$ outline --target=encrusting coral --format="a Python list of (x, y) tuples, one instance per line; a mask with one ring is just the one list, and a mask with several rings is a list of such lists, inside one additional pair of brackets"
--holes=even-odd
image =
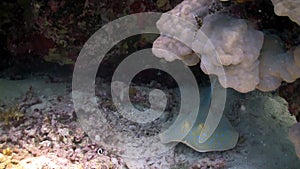
[(268, 91), (277, 89), (281, 84), (282, 81), (291, 82), (295, 81), (296, 79), (300, 77), (300, 64), (296, 64), (299, 60), (300, 56), (298, 53), (299, 49), (295, 50), (295, 52), (291, 51), (285, 52), (283, 47), (282, 42), (279, 38), (274, 35), (270, 36), (271, 35), (266, 35), (263, 47), (260, 58), (259, 57), (260, 63), (259, 67), (260, 77), (260, 81), (257, 88), (262, 91)]
[(274, 6), (274, 11), (277, 15), (282, 16), (288, 16), (291, 20), (295, 22), (299, 25), (300, 25), (300, 1), (296, 0), (271, 0)]
[[(219, 81), (224, 88), (232, 88), (243, 93), (249, 92), (258, 89), (262, 91), (271, 91), (277, 89), (280, 85), (282, 81), (292, 82), (300, 77), (300, 47), (292, 47), (286, 52), (280, 38), (275, 38), (261, 31), (255, 30), (254, 24), (245, 19), (240, 19), (225, 15), (220, 12), (208, 15), (210, 1), (204, 0), (196, 2), (192, 0), (185, 0), (168, 13), (178, 16), (195, 25), (183, 29), (181, 23), (174, 24), (171, 19), (162, 15), (161, 19), (157, 22), (157, 27), (163, 33), (153, 44), (153, 52), (157, 57), (166, 59), (168, 61), (172, 61), (176, 59), (182, 60), (187, 65), (196, 65), (201, 59), (201, 69), (207, 74), (213, 74), (218, 76)], [(295, 2), (290, 4), (292, 9), (298, 9), (299, 3)], [(173, 54), (156, 50), (156, 48), (165, 49)], [(198, 17), (201, 21), (201, 26), (197, 21)], [(175, 34), (177, 39), (171, 37)], [(279, 2), (279, 0), (272, 0), (274, 1)], [(295, 15), (299, 16), (296, 11)], [(191, 45), (192, 49), (187, 46)], [(167, 36), (169, 31), (170, 36)], [(200, 28), (194, 28), (200, 26)]]
[[(183, 43), (169, 36), (164, 35), (164, 33), (168, 34), (171, 30), (173, 34), (182, 34), (183, 30), (187, 30), (185, 22), (188, 22), (196, 26), (189, 29), (195, 33), (197, 26), (197, 22), (196, 17), (204, 17), (208, 12), (208, 7), (212, 2), (205, 0), (185, 0), (170, 11), (166, 13), (170, 15), (175, 15), (185, 20), (183, 24), (179, 21), (174, 21), (174, 18), (171, 18), (167, 15), (163, 15), (157, 23), (157, 28), (161, 31), (163, 35), (161, 35), (158, 39), (154, 41), (152, 51), (157, 57), (166, 59), (168, 61), (172, 61), (176, 59), (182, 60), (186, 65), (193, 65), (197, 64), (200, 60), (198, 56), (194, 53), (192, 49), (191, 49)], [(169, 53), (165, 53), (160, 50), (154, 49), (157, 48), (164, 49), (168, 51), (172, 51), (173, 55)], [(189, 41), (189, 39), (186, 40)]]
[[(175, 39), (171, 38), (167, 36), (161, 35), (161, 36), (157, 38), (153, 44), (153, 46), (152, 50), (155, 55), (160, 58), (163, 58), (168, 61), (173, 61), (176, 59), (182, 60), (185, 64), (190, 66), (195, 65), (201, 60), (199, 58), (191, 49), (181, 42)], [(172, 51), (172, 53), (166, 52), (166, 53), (156, 49), (156, 48), (168, 50), (166, 51)]]
[[(219, 80), (223, 87), (230, 87), (242, 92), (247, 92), (255, 89), (256, 85), (259, 83), (258, 70), (258, 59), (263, 42), (263, 33), (254, 29), (252, 25), (247, 20), (234, 18), (217, 14), (211, 15), (204, 18), (203, 25), (198, 32), (193, 43), (193, 50), (201, 54), (201, 69), (207, 74), (214, 74), (218, 76)], [(218, 70), (224, 68), (225, 75), (222, 71)]]

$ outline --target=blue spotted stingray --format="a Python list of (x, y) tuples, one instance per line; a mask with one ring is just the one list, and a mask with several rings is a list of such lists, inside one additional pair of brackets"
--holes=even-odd
[[(179, 119), (179, 123), (172, 127), (172, 129), (166, 132), (160, 134), (160, 138), (163, 143), (178, 142), (184, 143), (195, 150), (200, 152), (217, 151), (222, 151), (227, 150), (233, 148), (237, 144), (238, 138), (238, 134), (236, 130), (232, 126), (228, 119), (223, 115), (220, 120), (219, 124), (209, 123), (205, 123), (208, 116), (209, 108), (211, 103), (212, 89), (210, 88), (204, 88), (200, 90), (201, 99), (200, 106), (198, 113), (197, 118), (190, 130), (185, 130), (185, 128), (188, 128), (192, 120), (188, 118), (183, 118)], [(215, 131), (209, 136), (208, 134), (206, 135), (206, 131), (209, 131), (210, 128)], [(209, 138), (201, 138), (201, 136), (207, 136)], [(186, 136), (182, 139), (182, 135)]]

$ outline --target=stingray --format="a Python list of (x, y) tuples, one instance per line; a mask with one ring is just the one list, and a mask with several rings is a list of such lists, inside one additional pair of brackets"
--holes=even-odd
[[(215, 112), (221, 114), (220, 119), (211, 119), (213, 118), (210, 111), (211, 101), (213, 91), (212, 87), (200, 88), (200, 93), (201, 97), (199, 110), (198, 113), (197, 118), (192, 127), (188, 126), (194, 121), (187, 117), (182, 116), (178, 117), (176, 125), (173, 125), (171, 130), (161, 133), (159, 136), (162, 143), (180, 142), (185, 144), (190, 147), (199, 152), (218, 151), (222, 151), (234, 148), (237, 143), (238, 139), (238, 133), (233, 127), (227, 118), (223, 114), (222, 112)], [(206, 133), (213, 130), (212, 134)], [(208, 123), (208, 120), (213, 121)], [(187, 127), (191, 130), (186, 130)], [(186, 136), (183, 139), (182, 135)]]

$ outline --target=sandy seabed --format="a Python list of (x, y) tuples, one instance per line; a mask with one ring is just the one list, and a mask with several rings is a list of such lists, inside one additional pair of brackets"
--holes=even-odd
[[(0, 124), (0, 148), (2, 152), (0, 156), (0, 169), (11, 168), (21, 168), (36, 169), (49, 168), (53, 169), (66, 168), (152, 168), (178, 168), (206, 169), (210, 168), (241, 169), (299, 169), (300, 161), (295, 154), (293, 145), (288, 139), (288, 128), (297, 121), (289, 114), (286, 101), (273, 93), (263, 93), (255, 91), (247, 94), (241, 94), (232, 90), (228, 91), (225, 113), (240, 135), (239, 142), (235, 148), (227, 151), (217, 152), (200, 153), (182, 144), (178, 144), (175, 148), (158, 156), (138, 159), (127, 158), (120, 156), (113, 150), (104, 145), (94, 143), (90, 137), (85, 133), (77, 118), (77, 114), (74, 110), (71, 95), (71, 83), (67, 80), (61, 79), (50, 83), (46, 77), (32, 77), (16, 81), (0, 79), (0, 104), (2, 112), (18, 103), (19, 110), (24, 112), (24, 116), (18, 120), (12, 118), (7, 125), (3, 120)], [(109, 85), (98, 78), (97, 93), (100, 109), (110, 112), (116, 111), (109, 97)], [(162, 126), (153, 123), (150, 132)], [(124, 130), (131, 130), (130, 126), (123, 125)], [(147, 152), (151, 151), (146, 147), (140, 146)], [(141, 104), (145, 102), (140, 96)], [(171, 94), (173, 89), (168, 89)], [(134, 130), (135, 133), (142, 130)]]

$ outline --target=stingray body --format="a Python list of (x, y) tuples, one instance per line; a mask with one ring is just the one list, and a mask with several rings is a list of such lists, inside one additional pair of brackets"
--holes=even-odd
[[(227, 118), (223, 115), (218, 123), (207, 123), (206, 121), (208, 117), (210, 112), (211, 98), (213, 90), (210, 87), (200, 89), (200, 94), (201, 98), (200, 105), (196, 121), (192, 124), (190, 119), (182, 117), (182, 118), (177, 120), (180, 122), (175, 125), (177, 126), (172, 126), (172, 130), (167, 131), (160, 134), (160, 138), (163, 143), (178, 142), (184, 143), (195, 150), (199, 152), (218, 151), (222, 151), (227, 150), (233, 148), (237, 144), (238, 138), (238, 134), (236, 130), (232, 126)], [(206, 131), (208, 131), (212, 128), (214, 130), (212, 134), (208, 134), (206, 135)], [(206, 138), (201, 138), (201, 136), (208, 136)], [(191, 129), (188, 131), (185, 129), (187, 128)], [(182, 135), (186, 136), (182, 139)], [(194, 125), (191, 128), (190, 125)]]

